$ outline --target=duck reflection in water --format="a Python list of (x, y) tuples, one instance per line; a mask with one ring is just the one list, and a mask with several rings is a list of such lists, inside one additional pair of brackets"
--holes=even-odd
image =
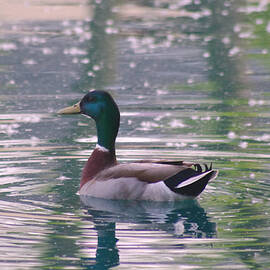
[(179, 202), (144, 202), (136, 201), (108, 200), (86, 196), (81, 198), (87, 215), (87, 219), (93, 221), (98, 235), (98, 241), (97, 245), (95, 263), (88, 261), (87, 269), (106, 269), (120, 264), (119, 253), (117, 246), (117, 242), (122, 240), (116, 238), (117, 223), (127, 223), (133, 226), (132, 230), (145, 232), (158, 231), (166, 232), (172, 236), (179, 239), (179, 244), (177, 248), (185, 248), (185, 244), (181, 244), (181, 239), (196, 238), (212, 238), (216, 236), (216, 224), (210, 221), (205, 210), (201, 207), (197, 201), (193, 200), (187, 200)]

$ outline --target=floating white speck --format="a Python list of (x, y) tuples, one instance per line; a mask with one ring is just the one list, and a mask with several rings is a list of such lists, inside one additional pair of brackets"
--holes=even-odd
[(208, 52), (204, 52), (203, 55), (204, 58), (209, 58), (210, 57), (210, 53)]
[(91, 61), (89, 59), (85, 58), (81, 60), (81, 63), (83, 64), (87, 64)]
[(144, 87), (149, 87), (150, 86), (148, 81), (145, 81), (144, 83)]
[(168, 92), (169, 91), (158, 89), (156, 91), (157, 95), (166, 95)]
[(14, 25), (11, 27), (12, 31), (18, 31), (18, 26), (16, 25)]
[(263, 135), (256, 138), (255, 139), (255, 140), (260, 141), (269, 141), (270, 139), (270, 135), (268, 134), (263, 134)]
[(17, 48), (16, 44), (7, 42), (8, 43), (1, 43), (0, 46), (0, 50), (4, 51), (8, 51), (17, 50)]
[(176, 143), (174, 144), (178, 147), (183, 147), (187, 146), (187, 143), (186, 143), (180, 142), (182, 143)]
[(257, 19), (256, 19), (255, 23), (257, 24), (255, 25), (259, 25), (263, 24), (263, 19), (259, 18)]
[(130, 62), (129, 65), (130, 68), (135, 68), (136, 67), (136, 63), (134, 62)]
[(239, 145), (239, 147), (244, 149), (248, 147), (248, 142), (242, 141), (244, 142), (240, 142)]
[(49, 55), (53, 54), (53, 53), (52, 49), (48, 48), (42, 48), (42, 53), (45, 55)]
[(252, 107), (256, 105), (256, 100), (252, 99), (251, 98), (248, 102), (248, 105)]
[(69, 55), (87, 55), (87, 51), (83, 50), (79, 48), (74, 47), (70, 47), (72, 48), (66, 49), (64, 50), (64, 54)]
[(256, 105), (262, 106), (264, 104), (264, 100), (259, 100), (251, 99), (248, 101), (248, 105), (252, 107)]
[(261, 203), (260, 204), (262, 203), (262, 199), (256, 198), (252, 198), (251, 201), (252, 205), (253, 204)]
[(73, 30), (75, 34), (79, 35), (83, 34), (84, 31), (82, 27), (74, 27)]
[(6, 84), (11, 85), (15, 85), (15, 81), (13, 80), (11, 80)]
[(114, 32), (114, 28), (112, 27), (106, 27), (105, 32), (108, 34), (113, 34)]
[(201, 12), (201, 16), (207, 17), (212, 15), (212, 11), (209, 9), (205, 9)]
[(175, 39), (175, 36), (171, 34), (168, 34), (167, 36), (167, 40), (172, 41)]
[(1, 124), (0, 127), (0, 134), (2, 133), (7, 135), (10, 136), (19, 132), (18, 131), (17, 129), (21, 126), (18, 124)]
[(173, 120), (168, 124), (173, 128), (183, 128), (187, 126), (181, 121), (176, 119), (175, 119)]
[(237, 32), (236, 33), (241, 31), (241, 26), (237, 24), (236, 24), (233, 29), (235, 31), (233, 32)]
[(33, 59), (27, 59), (23, 61), (23, 64), (26, 65), (34, 65), (38, 63)]
[(211, 117), (209, 116), (205, 116), (207, 117), (201, 117), (201, 120), (204, 121), (210, 121), (211, 119)]
[(253, 34), (251, 33), (253, 32), (241, 32), (240, 34), (239, 32), (239, 36), (238, 34), (239, 38), (244, 38), (242, 39), (247, 38), (251, 38)]
[(228, 138), (231, 139), (235, 139), (237, 137), (235, 133), (236, 132), (230, 131), (227, 135)]
[(159, 115), (153, 119), (156, 121), (159, 121), (167, 117), (170, 117), (172, 115), (170, 113), (167, 113)]
[(229, 52), (229, 56), (233, 56), (237, 55), (240, 51), (241, 50), (237, 47), (234, 47), (230, 49)]
[(197, 148), (198, 146), (198, 144), (191, 144), (190, 146), (193, 148)]
[(189, 78), (187, 81), (188, 84), (192, 84), (194, 82), (193, 78)]
[(255, 174), (254, 173), (250, 173), (250, 176), (248, 176), (252, 179), (256, 178), (255, 177)]
[(165, 146), (170, 147), (176, 147), (179, 148), (184, 147), (188, 144), (182, 142), (180, 143), (175, 143), (169, 142), (165, 144), (167, 145)]
[(94, 71), (97, 71), (101, 69), (102, 68), (98, 65), (94, 65), (93, 68)]
[(231, 39), (228, 37), (224, 37), (222, 40), (223, 43), (226, 44), (230, 44), (231, 43)]
[(28, 44), (32, 44), (35, 45), (42, 44), (46, 43), (46, 39), (44, 38), (42, 38), (34, 36), (30, 37), (27, 36), (23, 38), (22, 37), (21, 42), (26, 45)]
[(159, 126), (158, 124), (150, 121), (143, 121), (142, 123), (141, 121), (141, 126), (144, 128), (148, 129), (155, 128)]
[(90, 77), (94, 77), (96, 75), (91, 71), (90, 71), (86, 74)]
[(115, 22), (111, 19), (108, 19), (106, 22), (107, 25), (113, 25), (114, 23)]
[(57, 178), (57, 180), (64, 181), (64, 180), (68, 180), (69, 178), (65, 176), (61, 176)]
[(188, 36), (189, 40), (194, 41), (198, 39), (198, 35), (197, 37), (195, 34), (191, 34)]
[(63, 20), (65, 21), (62, 21), (62, 25), (66, 27), (70, 25), (70, 21), (66, 20)]

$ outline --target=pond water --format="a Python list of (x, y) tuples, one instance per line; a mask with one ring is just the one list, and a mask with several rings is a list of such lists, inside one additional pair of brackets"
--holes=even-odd
[[(174, 0), (136, 1), (76, 0), (18, 1), (1, 0), (0, 5), (0, 242), (0, 269), (246, 269), (270, 269), (270, 93), (270, 1), (246, 1)], [(211, 182), (200, 197), (193, 201), (163, 203), (105, 200), (92, 198), (82, 202), (77, 194), (81, 171), (96, 142), (96, 133), (93, 121), (81, 116), (58, 116), (57, 110), (78, 101), (88, 90), (93, 88), (109, 90), (119, 105), (121, 113), (121, 125), (117, 142), (117, 154), (120, 161), (158, 158), (162, 159), (212, 162), (220, 172), (218, 178)]]

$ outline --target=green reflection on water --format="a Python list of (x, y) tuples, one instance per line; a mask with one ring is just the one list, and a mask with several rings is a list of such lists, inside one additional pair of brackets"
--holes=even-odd
[(85, 90), (93, 88), (102, 89), (112, 82), (114, 77), (115, 63), (115, 43), (116, 39), (115, 35), (107, 33), (109, 32), (107, 31), (113, 29), (115, 22), (115, 17), (116, 17), (112, 11), (113, 7), (119, 2), (116, 0), (111, 1), (102, 1), (98, 4), (92, 6), (94, 15), (88, 25), (91, 35), (91, 39), (87, 46), (87, 60), (90, 62), (84, 66), (86, 67), (83, 71), (80, 77), (79, 83), (74, 85), (75, 90), (79, 88), (85, 92)]

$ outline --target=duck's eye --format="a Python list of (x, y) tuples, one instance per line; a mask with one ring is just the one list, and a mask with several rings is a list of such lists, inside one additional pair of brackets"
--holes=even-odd
[(96, 100), (96, 98), (92, 96), (88, 96), (86, 99), (87, 102), (92, 103), (90, 102), (95, 102)]

